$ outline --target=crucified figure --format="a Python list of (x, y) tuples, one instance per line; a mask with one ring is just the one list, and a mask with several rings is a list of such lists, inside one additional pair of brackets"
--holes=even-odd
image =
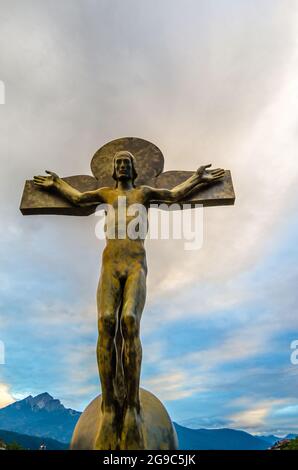
[[(128, 236), (117, 237), (118, 230), (116, 225), (115, 237), (107, 237), (106, 246), (103, 252), (101, 274), (97, 291), (98, 323), (99, 336), (97, 350), (97, 358), (102, 391), (102, 399), (101, 403), (102, 419), (96, 442), (96, 448), (105, 450), (126, 449), (146, 449), (142, 432), (142, 411), (140, 406), (139, 389), (142, 355), (142, 349), (140, 339), (140, 322), (146, 296), (146, 282), (147, 268), (144, 237), (133, 239)], [(103, 187), (92, 191), (80, 192), (52, 172), (47, 171), (49, 176), (34, 176), (34, 182), (37, 187), (46, 190), (54, 190), (74, 204), (80, 206), (102, 204), (111, 205), (115, 212), (115, 220), (117, 224), (117, 216), (119, 197), (125, 197), (127, 210), (132, 204), (141, 204), (146, 210), (147, 216), (150, 203), (155, 202), (171, 204), (182, 201), (193, 193), (224, 177), (225, 171), (221, 169), (208, 169), (211, 165), (203, 165), (185, 181), (172, 189), (157, 188), (144, 185), (136, 187), (134, 182), (137, 176), (135, 159), (131, 152), (123, 150), (114, 155), (112, 172), (116, 187)], [(133, 217), (128, 212), (126, 216), (126, 228)]]

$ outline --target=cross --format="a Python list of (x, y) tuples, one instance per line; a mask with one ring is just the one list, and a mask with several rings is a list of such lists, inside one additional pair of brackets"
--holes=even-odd
[[(111, 175), (111, 171), (113, 156), (117, 151), (126, 150), (130, 151), (136, 158), (138, 177), (135, 182), (137, 186), (146, 184), (153, 187), (171, 189), (184, 181), (192, 175), (192, 171), (175, 170), (163, 172), (164, 162), (163, 154), (157, 146), (143, 139), (132, 137), (127, 137), (114, 140), (106, 144), (97, 151), (91, 160), (91, 169), (94, 176), (86, 175), (69, 176), (62, 179), (81, 192), (89, 191), (106, 186), (114, 186), (114, 181)], [(95, 212), (97, 205), (82, 207), (73, 205), (65, 199), (54, 193), (48, 193), (40, 190), (34, 185), (33, 180), (26, 180), (20, 207), (22, 215), (54, 214), (59, 215), (87, 216)], [(230, 171), (227, 170), (223, 179), (214, 185), (201, 189), (198, 195), (193, 195), (184, 201), (194, 207), (197, 203), (206, 206), (234, 205), (235, 197)]]
[[(141, 400), (145, 390), (139, 388), (142, 353), (140, 338), (140, 321), (145, 302), (147, 266), (144, 240), (124, 239), (120, 237), (115, 239), (107, 237), (107, 244), (104, 252), (97, 299), (99, 317), (98, 321), (99, 335), (97, 354), (102, 391), (100, 410), (101, 414), (91, 448), (102, 450), (156, 449), (173, 449), (175, 445), (171, 425), (164, 429), (165, 421), (151, 416), (157, 408), (156, 402), (148, 411), (148, 399)], [(83, 175), (73, 176), (61, 179), (52, 172), (50, 177), (39, 176), (33, 181), (26, 181), (20, 209), (24, 215), (44, 214), (89, 215), (95, 211), (100, 201), (106, 202), (118, 210), (119, 196), (124, 194), (130, 204), (141, 203), (145, 206), (165, 200), (177, 200), (181, 208), (186, 203), (192, 207), (197, 205), (210, 206), (234, 204), (235, 197), (230, 172), (221, 169), (207, 170), (208, 165), (200, 168), (197, 172), (183, 171), (173, 171), (163, 172), (164, 159), (160, 150), (153, 144), (142, 139), (128, 137), (115, 140), (106, 144), (96, 152), (91, 162), (91, 169), (94, 176)], [(158, 433), (157, 429), (162, 429), (162, 442), (152, 443)], [(43, 190), (55, 188), (56, 192)], [(152, 421), (157, 428), (152, 430)], [(84, 205), (84, 201), (89, 201), (90, 205)], [(85, 413), (92, 413), (88, 407)]]

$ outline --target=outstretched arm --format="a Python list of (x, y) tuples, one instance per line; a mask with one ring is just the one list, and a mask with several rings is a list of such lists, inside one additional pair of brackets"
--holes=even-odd
[(103, 192), (103, 188), (98, 189), (93, 191), (81, 192), (74, 188), (66, 182), (59, 177), (56, 173), (49, 171), (45, 171), (51, 176), (34, 176), (34, 184), (38, 187), (44, 190), (49, 191), (53, 190), (57, 192), (72, 203), (80, 206), (93, 205), (98, 204), (104, 202)]
[(206, 184), (211, 184), (216, 181), (224, 177), (225, 171), (220, 168), (211, 170), (207, 170), (212, 164), (208, 164), (200, 167), (192, 176), (182, 183), (176, 186), (172, 190), (160, 188), (146, 187), (147, 192), (147, 196), (148, 202), (153, 201), (169, 203), (172, 203), (181, 201), (192, 194), (193, 192), (197, 192), (201, 188), (206, 186)]

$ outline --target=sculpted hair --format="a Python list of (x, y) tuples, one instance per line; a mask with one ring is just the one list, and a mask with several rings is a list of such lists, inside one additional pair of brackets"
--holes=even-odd
[(116, 182), (116, 188), (118, 185), (118, 181), (116, 177), (116, 173), (115, 164), (116, 158), (118, 158), (120, 156), (124, 156), (129, 157), (132, 167), (132, 183), (134, 187), (136, 187), (135, 186), (134, 182), (138, 175), (136, 169), (136, 160), (132, 153), (128, 151), (124, 150), (122, 151), (120, 151), (116, 152), (113, 158), (113, 172), (112, 176), (113, 178)]

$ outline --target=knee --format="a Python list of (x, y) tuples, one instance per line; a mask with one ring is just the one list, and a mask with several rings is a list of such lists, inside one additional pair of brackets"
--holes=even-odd
[(139, 336), (139, 322), (137, 319), (136, 315), (132, 312), (128, 312), (123, 315), (121, 323), (122, 331), (125, 340), (129, 339), (128, 340)]
[(106, 336), (110, 336), (114, 337), (116, 328), (116, 319), (114, 314), (108, 312), (103, 314), (99, 316), (98, 324), (99, 334)]

